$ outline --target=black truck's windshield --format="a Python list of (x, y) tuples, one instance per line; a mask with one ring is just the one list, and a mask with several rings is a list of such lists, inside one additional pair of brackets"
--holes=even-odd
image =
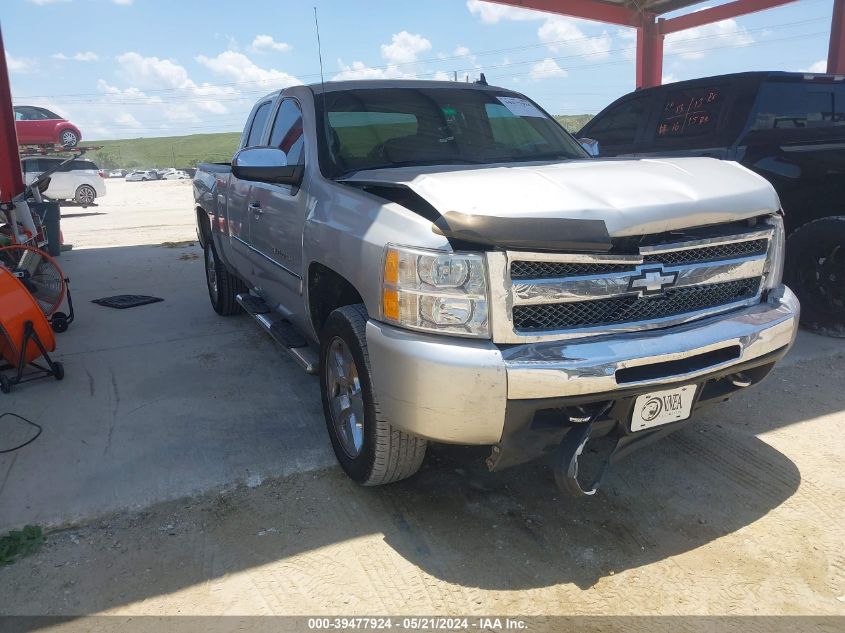
[(516, 94), (456, 86), (452, 88), (384, 88), (348, 90), (327, 93), (324, 100), (319, 94), (315, 101), (321, 120), (324, 106), (328, 113), (327, 124), (323, 125), (324, 134), (318, 134), (321, 142), (321, 157), (326, 175), (333, 177), (360, 170), (388, 167), (447, 164), (479, 164), (539, 160), (585, 158), (585, 152), (557, 123), (528, 100)]

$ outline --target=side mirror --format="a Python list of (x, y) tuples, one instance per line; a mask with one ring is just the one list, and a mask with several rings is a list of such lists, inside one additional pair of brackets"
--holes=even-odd
[(241, 149), (232, 159), (232, 171), (234, 176), (240, 179), (245, 180), (277, 184), (284, 184), (296, 186), (301, 183), (303, 172), (302, 165), (288, 165), (285, 152), (277, 148), (259, 147)]
[(587, 152), (591, 157), (595, 157), (599, 156), (599, 143), (596, 139), (586, 138), (577, 139), (581, 145)]

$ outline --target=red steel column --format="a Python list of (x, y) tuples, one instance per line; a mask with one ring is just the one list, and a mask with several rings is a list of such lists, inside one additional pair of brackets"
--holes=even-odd
[(827, 72), (834, 74), (845, 74), (845, 0), (834, 0), (833, 15), (831, 27)]
[(4, 204), (10, 202), (12, 198), (22, 192), (24, 188), (22, 177), (11, 94), (8, 70), (2, 36), (2, 31), (0, 31), (0, 203)]
[(654, 14), (644, 13), (640, 24), (637, 28), (636, 73), (636, 88), (645, 88), (661, 85), (662, 81), (663, 55), (663, 43), (664, 37), (659, 31)]

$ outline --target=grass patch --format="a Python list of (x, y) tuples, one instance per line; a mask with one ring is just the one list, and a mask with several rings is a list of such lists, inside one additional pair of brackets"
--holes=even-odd
[(7, 534), (0, 538), (0, 565), (4, 565), (12, 563), (16, 559), (34, 552), (46, 541), (40, 526), (28, 525), (21, 530), (12, 530)]

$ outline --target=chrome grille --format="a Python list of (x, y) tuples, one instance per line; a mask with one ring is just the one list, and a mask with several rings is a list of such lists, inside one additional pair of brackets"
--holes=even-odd
[(551, 278), (573, 276), (593, 275), (620, 272), (633, 271), (634, 267), (630, 265), (614, 264), (597, 264), (566, 262), (561, 263), (533, 261), (514, 261), (511, 266), (511, 278), (514, 280)]
[[(513, 251), (487, 253), (488, 267), (493, 286), (491, 312), (494, 342), (507, 344), (571, 338), (626, 331), (638, 331), (675, 325), (755, 303), (760, 300), (769, 264), (769, 253), (774, 227), (766, 218), (752, 227), (733, 224), (708, 227), (681, 235), (665, 234), (619, 239), (617, 250), (609, 253), (533, 253)], [(505, 284), (496, 284), (495, 279), (505, 279)]]
[(713, 246), (674, 251), (652, 255), (644, 255), (644, 263), (660, 262), (664, 265), (676, 265), (717, 261), (765, 254), (768, 247), (768, 239), (758, 239), (749, 241), (730, 243)]
[[(765, 254), (768, 246), (768, 239), (754, 240), (681, 250), (643, 256), (643, 263), (661, 263), (665, 265), (676, 265), (709, 262)], [(524, 261), (514, 261), (511, 265), (511, 278), (515, 280), (536, 279), (603, 274), (634, 271), (635, 266), (623, 264), (559, 262)]]
[(641, 297), (631, 296), (609, 299), (551, 304), (514, 306), (513, 321), (517, 331), (555, 330), (579, 327), (591, 327), (660, 319), (753, 298), (759, 292), (760, 278), (709, 285), (693, 286), (668, 290), (662, 295), (651, 297)]

